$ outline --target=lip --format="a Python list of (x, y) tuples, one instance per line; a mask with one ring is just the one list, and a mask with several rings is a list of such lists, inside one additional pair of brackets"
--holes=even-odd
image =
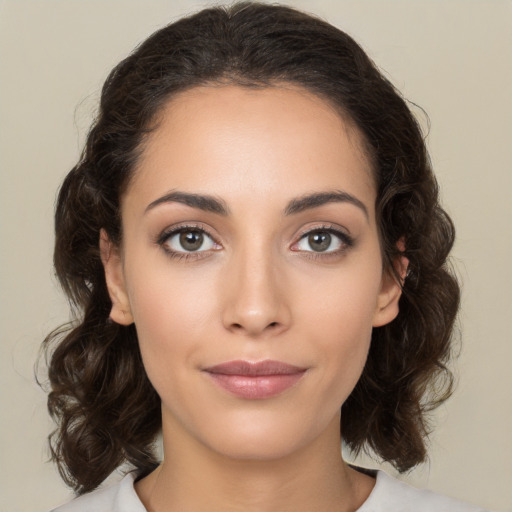
[(303, 376), (307, 369), (302, 368), (279, 361), (267, 360), (256, 362), (237, 360), (223, 363), (203, 369), (215, 383), (228, 392), (240, 398), (253, 400), (269, 398), (278, 395), (296, 384)]

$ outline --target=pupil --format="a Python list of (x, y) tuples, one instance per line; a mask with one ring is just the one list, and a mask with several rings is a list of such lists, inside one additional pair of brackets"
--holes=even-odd
[(189, 232), (184, 232), (180, 234), (180, 243), (183, 248), (189, 251), (194, 251), (198, 250), (201, 246), (203, 242), (203, 234), (198, 231), (187, 231)]
[(328, 249), (331, 243), (331, 234), (324, 232), (319, 233), (309, 234), (308, 240), (310, 245), (313, 250), (318, 252), (322, 252)]

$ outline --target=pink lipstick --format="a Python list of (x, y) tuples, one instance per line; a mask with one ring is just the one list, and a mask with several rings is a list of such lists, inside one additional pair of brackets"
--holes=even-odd
[(205, 369), (215, 383), (235, 396), (246, 399), (264, 399), (278, 395), (298, 382), (306, 372), (306, 368), (301, 368), (278, 361), (266, 360), (259, 362), (252, 362), (239, 360), (219, 364)]

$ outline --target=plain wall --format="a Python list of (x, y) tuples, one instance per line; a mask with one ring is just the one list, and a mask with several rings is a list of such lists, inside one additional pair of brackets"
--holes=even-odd
[[(432, 160), (441, 185), (444, 205), (456, 223), (458, 236), (453, 256), (464, 285), (461, 319), (462, 349), (456, 366), (459, 382), (455, 396), (436, 413), (437, 429), (431, 440), (430, 462), (404, 477), (407, 481), (497, 510), (512, 511), (512, 328), (511, 153), (512, 99), (512, 2), (495, 0), (435, 0), (370, 1), (302, 0), (291, 4), (322, 16), (354, 36), (404, 94), (427, 111), (432, 125), (428, 139)], [(47, 510), (71, 497), (47, 458), (46, 437), (53, 426), (46, 412), (45, 396), (34, 381), (33, 368), (42, 339), (53, 328), (67, 319), (67, 306), (57, 286), (52, 272), (53, 212), (56, 189), (77, 158), (98, 99), (99, 89), (109, 70), (139, 42), (156, 29), (209, 3), (202, 1), (103, 0), (99, 1), (41, 1), (6, 0), (0, 2), (0, 115), (1, 301), (1, 381), (0, 510), (6, 512)]]

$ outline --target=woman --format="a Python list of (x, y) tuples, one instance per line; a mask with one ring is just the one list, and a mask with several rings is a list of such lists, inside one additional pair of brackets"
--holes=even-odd
[[(81, 317), (69, 332), (51, 334), (49, 409), (60, 425), (52, 437), (52, 453), (66, 482), (80, 495), (95, 489), (111, 472), (125, 462), (133, 469), (118, 486), (90, 494), (58, 509), (107, 511), (228, 510), (477, 510), (453, 500), (405, 486), (386, 475), (348, 466), (340, 456), (341, 438), (353, 452), (368, 448), (403, 472), (425, 460), (426, 413), (450, 396), (451, 376), (445, 366), (459, 300), (459, 288), (446, 263), (454, 238), (452, 223), (437, 202), (437, 188), (420, 131), (405, 102), (352, 39), (329, 24), (285, 7), (249, 3), (205, 10), (158, 31), (115, 68), (104, 85), (98, 119), (90, 132), (82, 158), (63, 183), (57, 204), (55, 264), (59, 279)], [(159, 464), (152, 450), (158, 432), (163, 432), (164, 460)]]

